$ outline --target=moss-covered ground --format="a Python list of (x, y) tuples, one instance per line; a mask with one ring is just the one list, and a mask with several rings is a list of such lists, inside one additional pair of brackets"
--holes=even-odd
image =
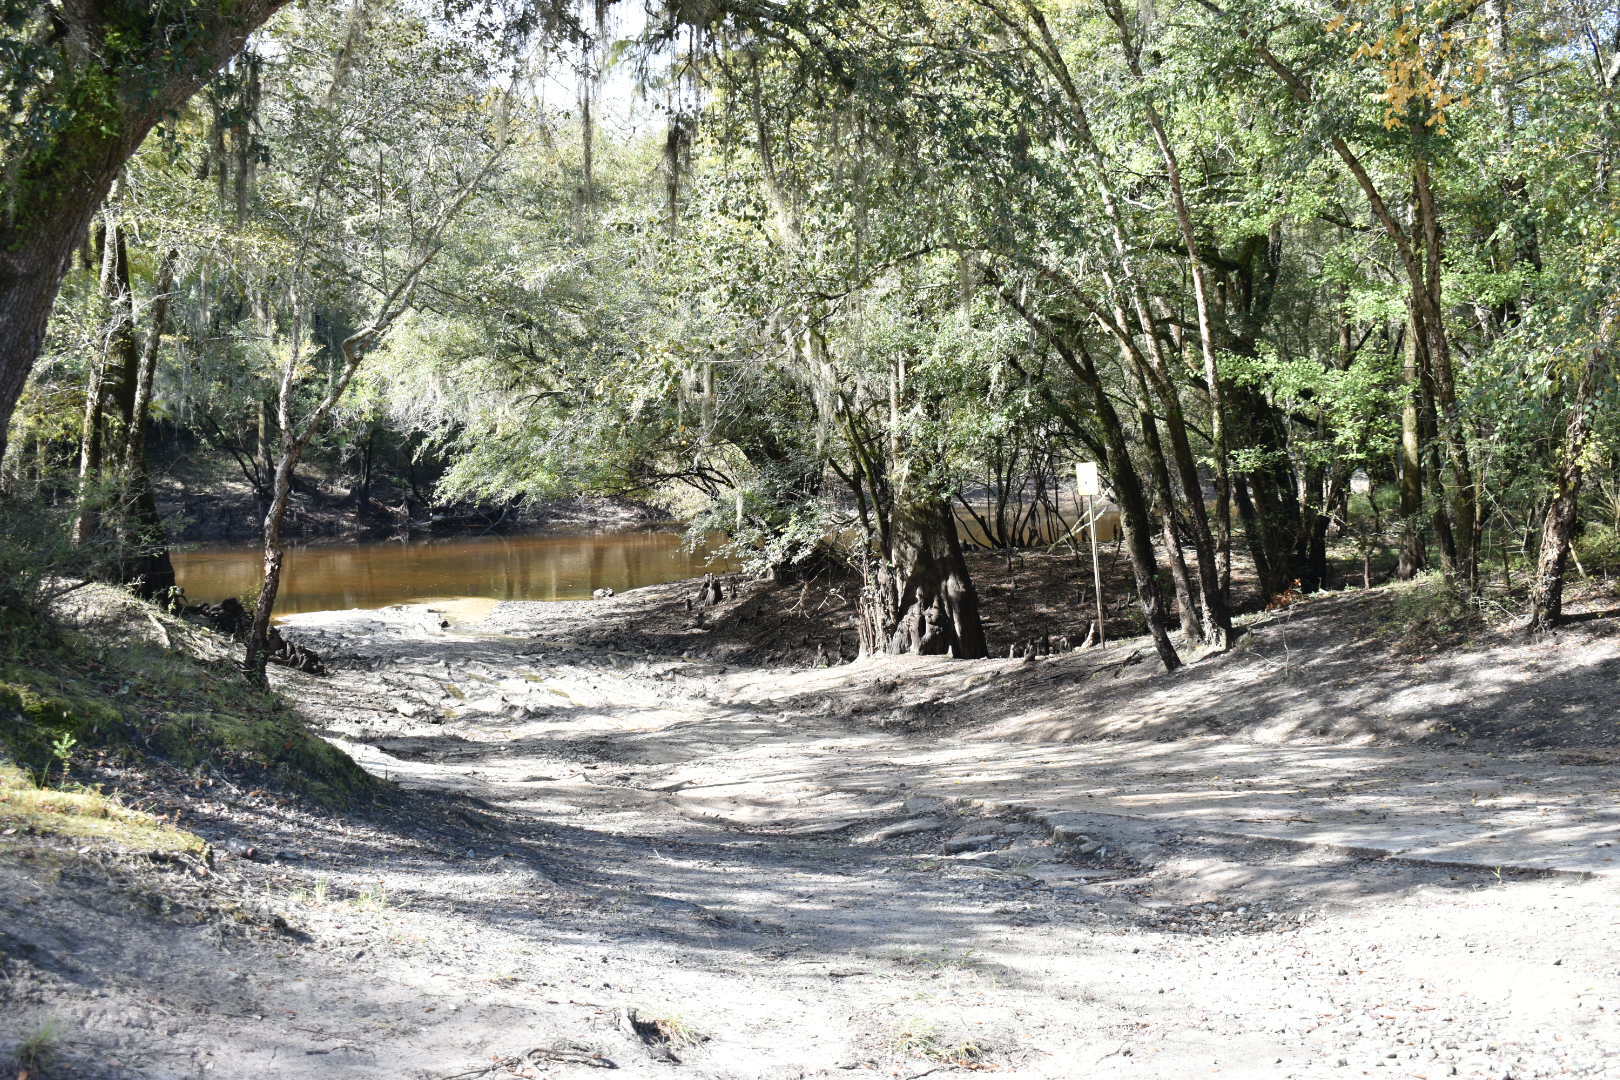
[(206, 769), (308, 797), (325, 806), (348, 806), (370, 798), (376, 783), (346, 755), (311, 732), (281, 696), (249, 685), (224, 655), (208, 658), (154, 644), (114, 640), (61, 627), (37, 615), (0, 611), (0, 765), (10, 765), (9, 801), (19, 805), (24, 780), (35, 788), (71, 785), (92, 760), (138, 766), (143, 760), (183, 769)]

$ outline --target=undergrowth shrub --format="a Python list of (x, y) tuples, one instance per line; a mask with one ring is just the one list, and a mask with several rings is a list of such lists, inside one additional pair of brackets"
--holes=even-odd
[(6, 609), (40, 612), (55, 598), (80, 587), (85, 580), (121, 581), (120, 569), (138, 549), (129, 543), (125, 517), (129, 508), (125, 493), (110, 481), (89, 492), (87, 498), (93, 508), (100, 526), (80, 544), (72, 541), (73, 521), (78, 508), (72, 499), (55, 505), (38, 493), (13, 492), (0, 494), (0, 615)]
[(1620, 570), (1620, 530), (1608, 524), (1589, 524), (1575, 541), (1575, 549), (1587, 571), (1608, 570)]
[(1460, 643), (1485, 629), (1488, 621), (1484, 607), (1460, 585), (1438, 572), (1430, 572), (1393, 587), (1394, 598), (1385, 629), (1398, 648), (1412, 652), (1426, 652)]
[(17, 495), (0, 495), (0, 609), (35, 611), (54, 593), (71, 587), (73, 579), (93, 561), (88, 552), (77, 548), (70, 542), (71, 517), (66, 511)]

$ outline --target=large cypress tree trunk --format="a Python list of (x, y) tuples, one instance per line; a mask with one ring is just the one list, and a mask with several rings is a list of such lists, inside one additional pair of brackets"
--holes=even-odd
[(1239, 481), (1245, 490), (1238, 496), (1240, 515), (1259, 581), (1262, 597), (1268, 599), (1287, 590), (1303, 574), (1295, 548), (1301, 533), (1302, 512), (1290, 460), (1285, 421), (1276, 408), (1250, 387), (1233, 388), (1228, 395), (1235, 430), (1239, 432), (1242, 445), (1261, 452), (1262, 465), (1242, 475)]
[(896, 510), (890, 532), (890, 549), (876, 566), (869, 566), (859, 612), (859, 632), (862, 656), (882, 652), (895, 654), (948, 655), (961, 659), (981, 658), (989, 655), (974, 588), (957, 534), (955, 520), (947, 500), (930, 499), (921, 504)]

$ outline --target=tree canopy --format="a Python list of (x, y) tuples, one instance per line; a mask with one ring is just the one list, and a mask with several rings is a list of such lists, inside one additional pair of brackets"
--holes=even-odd
[(1557, 623), (1566, 563), (1579, 530), (1610, 528), (1617, 487), (1615, 104), (1620, 14), (1598, 5), (1439, 0), (1425, 4), (963, 0), (676, 5), (630, 19), (613, 6), (419, 9), (359, 0), (346, 7), (10, 4), (5, 19), (7, 128), (0, 138), (0, 405), (7, 483), (43, 489), (76, 459), (82, 504), (103, 467), (99, 443), (154, 420), (234, 459), (272, 517), (305, 451), (370, 473), (378, 440), (433, 473), (431, 498), (499, 503), (577, 492), (688, 491), (695, 528), (724, 527), (759, 568), (789, 576), (830, 557), (861, 576), (863, 648), (985, 655), (963, 541), (1012, 547), (1071, 530), (1061, 495), (1074, 460), (1099, 461), (1119, 509), (1145, 630), (1170, 668), (1188, 647), (1225, 647), (1236, 608), (1326, 584), (1331, 543), (1389, 555), (1398, 577), (1436, 568), (1474, 596), (1524, 562), (1533, 626)]

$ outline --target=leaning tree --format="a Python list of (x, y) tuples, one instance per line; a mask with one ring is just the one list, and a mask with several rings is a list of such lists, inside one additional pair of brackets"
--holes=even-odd
[(77, 0), (39, 3), (5, 0), (0, 44), (6, 58), (1, 76), (8, 122), (0, 139), (0, 457), (14, 407), (42, 346), (47, 323), (72, 254), (123, 167), (155, 125), (194, 95), (286, 0), (234, 0), (230, 2), (87, 3)]

